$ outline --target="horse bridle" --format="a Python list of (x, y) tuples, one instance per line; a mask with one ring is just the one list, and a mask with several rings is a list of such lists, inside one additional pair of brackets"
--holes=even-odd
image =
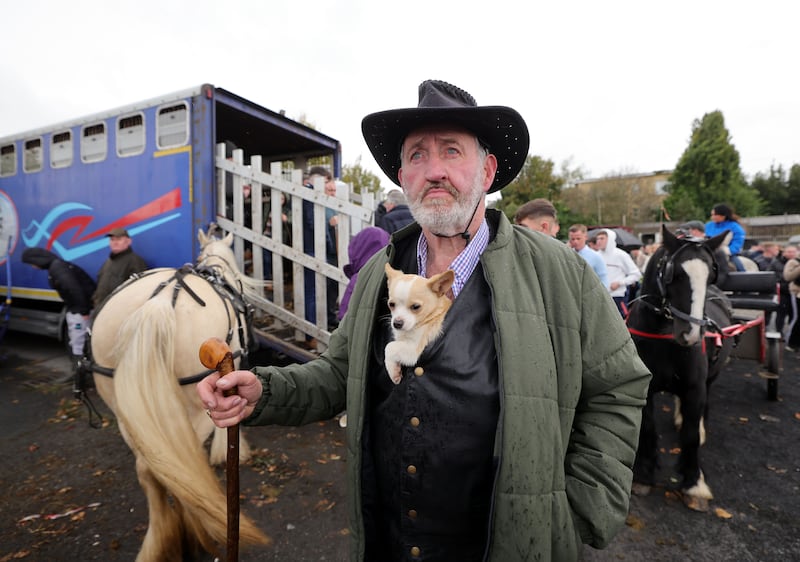
[(657, 266), (656, 280), (661, 300), (660, 308), (644, 299), (647, 295), (640, 297), (642, 303), (659, 313), (669, 320), (676, 318), (688, 323), (698, 325), (702, 327), (709, 326), (709, 318), (696, 318), (674, 307), (669, 301), (667, 295), (667, 286), (672, 282), (674, 275), (675, 261), (684, 250), (691, 245), (698, 246), (707, 253), (710, 258), (711, 268), (709, 279), (709, 284), (713, 284), (716, 280), (718, 273), (718, 267), (716, 259), (713, 253), (706, 245), (692, 242), (682, 245), (678, 250), (671, 254), (665, 254), (660, 260)]

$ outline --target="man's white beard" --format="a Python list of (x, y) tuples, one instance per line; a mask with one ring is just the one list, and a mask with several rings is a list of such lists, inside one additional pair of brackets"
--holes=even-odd
[(450, 185), (438, 185), (434, 187), (448, 190), (455, 199), (450, 207), (447, 199), (430, 199), (425, 202), (421, 201), (427, 192), (427, 188), (421, 193), (418, 199), (409, 202), (409, 207), (414, 218), (422, 227), (442, 236), (454, 236), (467, 230), (477, 207), (484, 196), (480, 175), (476, 173), (472, 189), (467, 193), (462, 194)]

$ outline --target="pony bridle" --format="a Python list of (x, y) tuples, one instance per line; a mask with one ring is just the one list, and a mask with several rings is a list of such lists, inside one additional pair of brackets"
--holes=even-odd
[[(667, 296), (667, 287), (672, 280), (674, 275), (675, 261), (684, 249), (690, 246), (690, 244), (684, 244), (674, 254), (664, 255), (661, 261), (658, 265), (657, 278), (657, 283), (661, 299), (661, 308), (653, 307), (669, 320), (676, 318), (685, 322), (703, 327), (708, 326), (710, 321), (707, 317), (697, 318), (678, 309), (671, 304)], [(698, 246), (707, 253), (710, 258), (709, 284), (713, 283), (716, 279), (717, 275), (717, 268), (716, 259), (713, 253), (708, 247), (703, 244), (691, 243), (695, 246)]]

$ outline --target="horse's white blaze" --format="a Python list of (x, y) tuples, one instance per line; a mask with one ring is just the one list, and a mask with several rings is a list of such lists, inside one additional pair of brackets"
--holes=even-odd
[[(694, 318), (702, 319), (704, 315), (707, 282), (709, 277), (710, 271), (708, 264), (700, 259), (693, 259), (685, 261), (681, 264), (689, 279), (692, 290), (691, 306), (689, 315)], [(696, 324), (690, 324), (690, 329), (686, 337), (687, 345), (693, 345), (699, 342), (701, 333), (701, 327)]]
[(705, 499), (709, 500), (713, 499), (713, 495), (711, 491), (709, 486), (705, 483), (704, 475), (702, 471), (700, 471), (700, 476), (697, 483), (692, 487), (684, 491), (685, 494), (691, 496)]

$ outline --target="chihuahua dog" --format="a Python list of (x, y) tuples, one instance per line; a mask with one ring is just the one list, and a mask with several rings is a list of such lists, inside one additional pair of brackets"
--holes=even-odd
[(385, 365), (391, 379), (397, 385), (402, 379), (401, 365), (411, 366), (415, 364), (423, 349), (440, 335), (443, 320), (452, 303), (447, 294), (455, 279), (454, 271), (449, 270), (427, 279), (418, 275), (406, 274), (385, 264), (389, 293), (388, 305), (391, 313), (391, 323), (394, 340), (385, 346)]

